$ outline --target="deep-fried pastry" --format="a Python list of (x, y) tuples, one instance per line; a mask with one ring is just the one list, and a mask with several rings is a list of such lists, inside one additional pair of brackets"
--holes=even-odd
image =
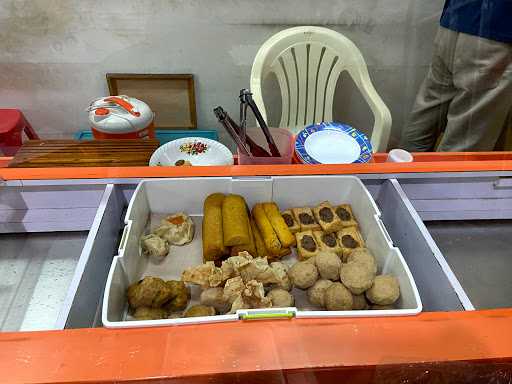
[(339, 218), (335, 213), (333, 208), (328, 201), (324, 201), (318, 206), (313, 209), (313, 212), (317, 222), (319, 223), (323, 231), (327, 233), (337, 232), (343, 228), (342, 222)]

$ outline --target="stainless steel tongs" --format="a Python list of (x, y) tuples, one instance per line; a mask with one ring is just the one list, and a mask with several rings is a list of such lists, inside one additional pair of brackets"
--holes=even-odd
[[(280, 157), (280, 153), (274, 141), (269, 129), (252, 97), (252, 93), (247, 89), (240, 90), (240, 126), (234, 122), (227, 112), (223, 110), (223, 108), (219, 106), (213, 110), (217, 118), (235, 142), (240, 151), (248, 156), (261, 157)], [(264, 134), (270, 150), (270, 154), (247, 135), (246, 129), (247, 113), (247, 107), (250, 107), (258, 123)]]

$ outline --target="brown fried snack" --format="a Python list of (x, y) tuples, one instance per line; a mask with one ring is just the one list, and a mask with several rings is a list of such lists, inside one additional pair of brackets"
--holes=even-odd
[(172, 293), (170, 287), (166, 284), (164, 280), (154, 277), (148, 276), (129, 286), (127, 292), (127, 296), (130, 307), (135, 309), (141, 307), (159, 308), (172, 298)]
[(165, 281), (171, 291), (171, 299), (162, 307), (169, 312), (175, 312), (183, 310), (187, 307), (190, 297), (190, 293), (184, 282), (175, 280)]
[(289, 229), (285, 221), (281, 215), (278, 206), (273, 202), (262, 203), (264, 211), (274, 230), (283, 248), (288, 248), (295, 245), (296, 241), (295, 237)]
[(307, 289), (314, 285), (317, 280), (319, 275), (317, 268), (313, 263), (303, 262), (296, 262), (290, 269), (288, 274), (294, 286), (301, 289)]
[(202, 305), (214, 307), (217, 312), (222, 314), (228, 311), (230, 307), (230, 305), (224, 297), (224, 289), (220, 287), (214, 288), (209, 288), (203, 291), (200, 296), (200, 302)]
[(324, 302), (327, 310), (334, 311), (352, 310), (353, 306), (353, 297), (351, 293), (343, 284), (338, 282), (334, 283), (325, 290)]
[(313, 257), (317, 255), (319, 251), (319, 247), (315, 239), (312, 231), (308, 230), (309, 231), (305, 231), (299, 232), (295, 234), (297, 242), (297, 250), (299, 258), (302, 261)]
[(267, 250), (261, 234), (253, 218), (251, 218), (250, 221), (252, 232), (254, 237), (254, 241), (256, 250), (256, 255), (253, 256), (263, 257), (267, 257), (270, 256), (270, 252)]
[(315, 263), (318, 269), (320, 275), (322, 279), (326, 279), (330, 280), (335, 281), (339, 280), (340, 276), (341, 261), (339, 257), (335, 253), (323, 251), (320, 251), (317, 255), (315, 259)]
[(278, 288), (274, 288), (266, 295), (270, 299), (272, 303), (272, 307), (292, 307), (294, 304), (294, 297), (286, 290)]
[(348, 263), (353, 261), (367, 264), (372, 271), (376, 274), (378, 269), (376, 260), (367, 248), (356, 248), (349, 253), (346, 259), (347, 264)]
[(168, 316), (168, 312), (161, 308), (139, 307), (137, 308), (136, 308), (133, 314), (133, 317), (138, 320), (153, 320), (166, 319)]
[(230, 194), (225, 197), (222, 203), (222, 217), (224, 246), (232, 246), (245, 244), (249, 243), (248, 217), (246, 205), (244, 198), (240, 195)]
[(332, 281), (323, 279), (319, 279), (321, 280), (317, 280), (313, 286), (309, 288), (307, 292), (309, 301), (312, 304), (320, 306), (325, 308), (325, 302), (324, 298), (326, 289), (330, 287), (333, 283)]
[(260, 233), (266, 248), (269, 253), (276, 256), (279, 255), (282, 247), (281, 243), (270, 221), (265, 212), (263, 204), (255, 204), (252, 210), (252, 215)]
[(230, 252), (231, 256), (236, 256), (240, 252), (246, 251), (247, 252), (253, 256), (257, 256), (257, 251), (255, 243), (253, 231), (251, 226), (249, 217), (248, 216), (247, 226), (249, 234), (249, 243), (240, 245), (237, 245), (232, 247)]
[(227, 254), (227, 249), (224, 245), (222, 215), (222, 204), (225, 198), (224, 194), (219, 193), (215, 193), (210, 195), (205, 199), (203, 207), (202, 235), (203, 257), (203, 261), (213, 261), (220, 260), (223, 255)]
[(339, 218), (341, 221), (343, 227), (347, 227), (358, 226), (358, 222), (356, 220), (354, 216), (350, 205), (348, 204), (342, 204), (340, 205), (335, 207), (334, 210), (336, 214)]
[(338, 239), (336, 233), (326, 233), (322, 231), (314, 231), (313, 234), (318, 245), (321, 251), (325, 251), (332, 252), (336, 254), (341, 257), (344, 252), (339, 244)]
[(324, 232), (329, 233), (336, 232), (342, 229), (343, 227), (342, 223), (338, 216), (336, 215), (332, 206), (328, 201), (324, 201), (318, 206), (313, 209), (314, 216)]
[(301, 231), (314, 230), (321, 230), (321, 226), (316, 222), (312, 210), (308, 207), (302, 207), (300, 208), (293, 208), (292, 211), (295, 218), (298, 223), (299, 223)]
[(341, 282), (355, 295), (359, 295), (369, 289), (373, 285), (375, 278), (375, 274), (371, 268), (366, 264), (358, 262), (352, 262), (348, 263), (344, 263), (341, 268), (340, 275)]
[(292, 234), (296, 234), (295, 233), (300, 231), (300, 226), (296, 219), (295, 218), (291, 210), (286, 210), (281, 213), (281, 214), (288, 228)]
[(185, 311), (184, 316), (185, 317), (195, 317), (210, 316), (214, 316), (216, 313), (214, 308), (209, 306), (201, 305), (194, 305)]
[(369, 309), (369, 307), (368, 303), (364, 294), (360, 294), (362, 295), (353, 295), (353, 310), (365, 310)]
[(382, 306), (386, 306), (394, 304), (398, 299), (400, 295), (400, 288), (399, 283), (397, 278), (391, 275), (378, 275), (375, 279), (372, 287), (366, 292), (366, 296), (368, 300), (375, 304)]
[(340, 246), (342, 247), (343, 252), (342, 257), (342, 261), (346, 263), (346, 259), (351, 251), (357, 248), (365, 248), (365, 243), (362, 236), (357, 227), (348, 227), (343, 229), (337, 233)]

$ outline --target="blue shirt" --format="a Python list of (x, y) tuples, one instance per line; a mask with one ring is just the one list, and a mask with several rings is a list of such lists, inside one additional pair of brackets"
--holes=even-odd
[(512, 0), (446, 0), (440, 23), (442, 26), (451, 30), (502, 42), (512, 43)]

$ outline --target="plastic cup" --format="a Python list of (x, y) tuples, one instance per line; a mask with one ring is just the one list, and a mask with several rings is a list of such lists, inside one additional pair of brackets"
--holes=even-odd
[[(280, 157), (260, 157), (248, 156), (242, 153), (238, 149), (238, 165), (255, 165), (278, 164), (291, 164), (294, 152), (294, 135), (288, 130), (280, 128), (269, 128), (275, 143), (281, 155)], [(259, 128), (252, 128), (246, 130), (247, 136), (251, 137), (256, 143), (270, 153), (263, 131)]]
[(388, 154), (388, 156), (386, 162), (413, 162), (413, 157), (411, 153), (402, 149), (392, 149)]

